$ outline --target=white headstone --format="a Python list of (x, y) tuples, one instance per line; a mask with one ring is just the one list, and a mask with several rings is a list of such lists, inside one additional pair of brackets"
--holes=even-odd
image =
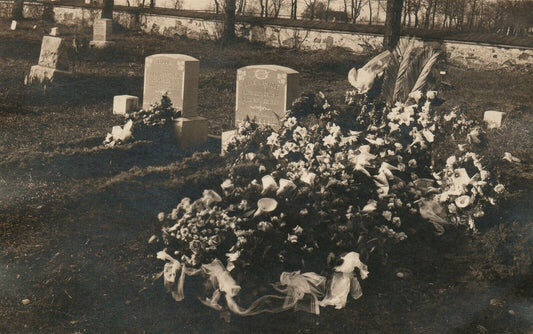
[(500, 128), (502, 124), (503, 118), (505, 114), (504, 112), (494, 111), (485, 111), (484, 116), (484, 120), (487, 124), (487, 128), (489, 129)]
[(12, 20), (10, 29), (12, 30), (16, 30), (17, 25), (17, 21), (16, 20)]
[(59, 36), (59, 32), (57, 27), (52, 27), (54, 28), (51, 28), (50, 36)]
[(261, 124), (270, 125), (278, 128), (281, 124), (281, 120), (285, 115), (286, 111), (298, 97), (300, 92), (299, 83), (298, 72), (292, 69), (286, 67), (275, 65), (253, 65), (238, 69), (237, 73), (236, 112), (235, 120), (237, 124), (248, 118), (252, 121)]
[(110, 19), (97, 19), (94, 21), (93, 28), (93, 41), (96, 41), (103, 42), (111, 40), (112, 28), (112, 20)]
[(199, 61), (191, 56), (180, 54), (157, 54), (145, 58), (145, 66), (143, 104), (144, 109), (148, 108), (151, 104), (160, 102), (162, 95), (166, 93), (170, 99), (174, 107), (182, 112), (182, 116), (190, 118), (197, 116), (199, 73)]
[(127, 113), (134, 111), (138, 108), (138, 97), (129, 95), (121, 95), (117, 96), (114, 96), (113, 103), (113, 114), (124, 115)]

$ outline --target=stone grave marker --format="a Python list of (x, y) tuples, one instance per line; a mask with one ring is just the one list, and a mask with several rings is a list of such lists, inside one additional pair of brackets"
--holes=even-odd
[(96, 19), (93, 24), (93, 40), (89, 43), (91, 47), (102, 48), (107, 46), (113, 43), (111, 39), (112, 31), (112, 19)]
[(124, 115), (127, 113), (134, 111), (138, 108), (138, 97), (129, 95), (120, 95), (118, 96), (114, 96), (113, 103), (113, 114), (120, 115)]
[(17, 21), (16, 20), (12, 20), (10, 30), (16, 30), (17, 25)]
[(298, 97), (300, 92), (299, 83), (299, 73), (292, 69), (286, 67), (275, 65), (253, 65), (238, 69), (237, 74), (236, 101), (236, 112), (235, 119), (236, 125), (240, 122), (248, 118), (252, 121), (261, 124), (273, 126), (275, 128), (281, 126), (281, 120), (285, 115), (286, 111)]
[(143, 108), (148, 108), (151, 104), (160, 102), (163, 94), (166, 93), (172, 102), (174, 107), (182, 111), (182, 117), (192, 117), (197, 116), (198, 84), (199, 78), (199, 61), (191, 56), (179, 54), (158, 54), (146, 57), (145, 64)]
[(49, 35), (52, 36), (57, 36), (55, 37), (59, 36), (59, 32), (57, 27), (53, 27), (53, 29), (52, 27)]
[(505, 113), (504, 112), (494, 111), (485, 111), (484, 116), (484, 120), (487, 124), (487, 128), (489, 129), (500, 128), (502, 124), (503, 119), (505, 115)]
[(223, 131), (221, 135), (221, 155), (224, 155), (227, 151), (226, 149), (228, 144), (230, 143), (235, 136), (237, 136), (237, 130), (231, 130), (227, 131)]
[(31, 66), (30, 73), (26, 78), (25, 84), (30, 85), (34, 83), (41, 83), (52, 82), (67, 77), (72, 73), (68, 72), (69, 67), (68, 52), (67, 47), (62, 38), (50, 36), (44, 36), (42, 42), (38, 65)]
[(157, 54), (145, 58), (145, 67), (143, 101), (143, 108), (148, 109), (152, 103), (160, 103), (162, 95), (166, 93), (172, 103), (174, 108), (181, 110), (181, 117), (174, 121), (173, 125), (174, 137), (178, 145), (182, 148), (186, 148), (207, 143), (208, 125), (207, 119), (199, 116), (197, 112), (198, 100), (199, 68), (199, 61), (191, 56), (180, 54)]

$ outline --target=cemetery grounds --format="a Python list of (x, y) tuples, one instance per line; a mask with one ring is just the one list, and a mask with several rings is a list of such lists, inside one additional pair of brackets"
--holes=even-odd
[(398, 244), (385, 263), (371, 263), (371, 277), (363, 283), (364, 296), (341, 310), (323, 309), (320, 317), (300, 312), (261, 315), (245, 318), (233, 317), (229, 323), (192, 297), (177, 304), (165, 290), (161, 279), (154, 280), (164, 264), (154, 258), (162, 244), (148, 242), (152, 235), (160, 236), (159, 211), (168, 212), (183, 196), (198, 198), (203, 190), (221, 182), (228, 162), (218, 155), (217, 139), (210, 138), (207, 152), (185, 153), (170, 145), (139, 141), (109, 149), (101, 143), (113, 125), (121, 124), (121, 117), (112, 115), (112, 96), (126, 94), (142, 97), (144, 57), (158, 53), (185, 53), (200, 60), (199, 114), (209, 119), (209, 132), (216, 135), (233, 127), (236, 69), (253, 64), (283, 64), (300, 72), (302, 89), (314, 92), (322, 91), (333, 102), (342, 103), (349, 85), (345, 77), (352, 66), (361, 67), (371, 56), (358, 56), (342, 49), (308, 52), (285, 49), (273, 49), (243, 42), (223, 49), (213, 42), (174, 39), (123, 31), (115, 32), (118, 43), (104, 50), (91, 50), (84, 47), (93, 33), (87, 29), (59, 26), (63, 36), (69, 43), (76, 34), (79, 48), (71, 53), (72, 82), (45, 94), (23, 87), (23, 77), (37, 61), (42, 37), (51, 27), (50, 23), (23, 21), (15, 32), (8, 30), (10, 22), (3, 19), (0, 31), (0, 333), (164, 333), (249, 332), (476, 333), (531, 333), (533, 329), (533, 221), (531, 217), (533, 198), (533, 96), (533, 66), (490, 71), (466, 69), (442, 63), (437, 66), (448, 73), (437, 79), (437, 88), (443, 100), (442, 111), (460, 105), (474, 118), (481, 119), (484, 110), (500, 110), (508, 113), (502, 128), (487, 133), (485, 155), (490, 162), (510, 152), (522, 162), (506, 164), (500, 175), (509, 192), (499, 209), (491, 211), (482, 221), (479, 233), (474, 235), (452, 230), (439, 237), (429, 234)]

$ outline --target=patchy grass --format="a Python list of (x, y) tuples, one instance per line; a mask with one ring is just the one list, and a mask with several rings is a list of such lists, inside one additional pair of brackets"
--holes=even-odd
[[(201, 60), (199, 112), (210, 120), (210, 133), (219, 135), (221, 130), (231, 128), (234, 121), (235, 75), (238, 67), (259, 63), (284, 65), (300, 71), (304, 90), (322, 91), (334, 101), (342, 102), (348, 84), (345, 78), (349, 69), (368, 59), (340, 49), (311, 52), (269, 48), (244, 42), (224, 49), (211, 42), (172, 39), (126, 32), (118, 33), (116, 46), (102, 51), (81, 48), (71, 66), (75, 71), (71, 84), (45, 94), (22, 87), (24, 74), (37, 62), (42, 34), (51, 24), (43, 22), (22, 22), (16, 32), (0, 29), (0, 258), (0, 333), (65, 333), (84, 332), (111, 333), (222, 332), (361, 332), (452, 333), (493, 332), (527, 333), (533, 331), (532, 276), (533, 226), (531, 210), (533, 170), (533, 123), (531, 87), (533, 74), (519, 69), (485, 72), (447, 66), (448, 76), (438, 78), (437, 85), (445, 102), (441, 107), (443, 112), (456, 104), (473, 117), (480, 119), (484, 110), (495, 109), (509, 112), (503, 128), (488, 132), (485, 154), (488, 163), (501, 158), (506, 151), (522, 159), (521, 164), (507, 164), (497, 173), (509, 186), (509, 198), (501, 209), (488, 212), (479, 235), (467, 236), (452, 230), (441, 238), (429, 236), (400, 244), (386, 265), (370, 263), (371, 278), (363, 282), (364, 297), (339, 311), (324, 309), (320, 317), (294, 312), (233, 319), (229, 325), (192, 297), (192, 289), (200, 283), (191, 278), (185, 302), (176, 303), (154, 277), (163, 267), (154, 257), (162, 245), (146, 243), (151, 235), (160, 233), (160, 226), (155, 217), (159, 211), (168, 211), (184, 196), (198, 196), (203, 189), (218, 184), (228, 163), (217, 154), (217, 142), (211, 142), (207, 152), (192, 156), (173, 147), (141, 141), (109, 150), (100, 145), (106, 134), (121, 119), (111, 113), (113, 95), (121, 94), (142, 96), (143, 58), (154, 53), (173, 52), (190, 54)], [(60, 27), (68, 44), (75, 36), (82, 42), (90, 39), (90, 30)], [(9, 21), (0, 21), (0, 27), (9, 27)], [(398, 270), (405, 274), (403, 280), (396, 276)], [(22, 305), (22, 299), (29, 299), (29, 305)]]

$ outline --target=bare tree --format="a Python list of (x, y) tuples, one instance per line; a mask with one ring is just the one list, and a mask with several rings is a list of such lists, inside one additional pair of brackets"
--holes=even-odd
[(272, 0), (271, 4), (272, 10), (272, 16), (276, 18), (279, 17), (280, 12), (281, 10), (285, 5), (285, 0)]
[(304, 2), (306, 5), (306, 14), (307, 18), (313, 20), (315, 17), (317, 6), (319, 2), (318, 0), (304, 0)]
[(227, 44), (233, 42), (236, 38), (235, 30), (236, 14), (236, 0), (224, 0), (224, 27), (222, 36), (222, 40), (223, 44)]
[(403, 0), (387, 0), (386, 18), (383, 45), (383, 50), (393, 50), (396, 46), (400, 38), (401, 27), (401, 23), (403, 4)]
[(22, 20), (23, 18), (23, 12), (24, 0), (16, 0), (13, 2), (12, 13), (12, 19), (15, 20)]
[(297, 20), (297, 8), (298, 0), (291, 0), (291, 15), (290, 13), (291, 19)]
[(114, 0), (103, 0), (103, 7), (101, 15), (101, 18), (112, 19), (113, 19)]

